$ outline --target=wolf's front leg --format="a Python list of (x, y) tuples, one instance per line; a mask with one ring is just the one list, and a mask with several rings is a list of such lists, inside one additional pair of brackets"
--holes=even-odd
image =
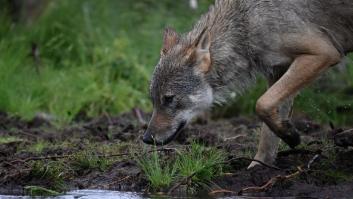
[[(272, 164), (275, 160), (277, 156), (279, 142), (280, 140), (270, 129), (265, 123), (263, 123), (261, 129), (259, 142), (258, 149), (257, 153), (254, 159), (261, 161), (268, 164)], [(291, 98), (287, 100), (281, 105), (280, 106), (279, 111), (280, 117), (284, 120), (290, 120), (292, 111), (293, 99)], [(249, 165), (248, 169), (252, 168), (260, 163), (254, 161)]]
[(337, 50), (327, 39), (323, 38), (310, 36), (308, 37), (303, 36), (300, 38), (288, 38), (288, 43), (284, 49), (289, 54), (293, 54), (294, 60), (289, 68), (282, 77), (267, 90), (265, 94), (261, 96), (256, 105), (256, 111), (259, 116), (273, 132), (292, 148), (300, 144), (300, 137), (298, 131), (288, 120), (284, 120), (280, 117), (279, 110), (280, 105), (293, 96), (301, 89), (310, 83), (323, 72), (340, 61), (341, 57), (340, 53)]

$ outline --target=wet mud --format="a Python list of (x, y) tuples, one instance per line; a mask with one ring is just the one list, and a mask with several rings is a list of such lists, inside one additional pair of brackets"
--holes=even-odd
[[(105, 115), (97, 118), (80, 120), (64, 127), (58, 127), (41, 118), (36, 118), (31, 121), (25, 121), (19, 118), (10, 116), (5, 113), (0, 113), (0, 137), (8, 139), (0, 142), (0, 194), (22, 195), (26, 193), (25, 187), (31, 185), (53, 188), (58, 182), (62, 191), (81, 189), (101, 189), (144, 192), (148, 191), (148, 181), (134, 159), (129, 155), (133, 152), (152, 149), (141, 142), (141, 136), (145, 126), (142, 122), (148, 120), (149, 115), (141, 112), (137, 117), (134, 111), (117, 116)], [(166, 147), (171, 148), (182, 148), (195, 141), (208, 146), (216, 147), (225, 151), (229, 162), (226, 166), (225, 173), (214, 179), (206, 193), (216, 190), (228, 190), (233, 192), (214, 193), (214, 196), (235, 195), (240, 194), (254, 196), (301, 196), (317, 198), (348, 198), (353, 196), (353, 148), (348, 146), (336, 146), (335, 141), (335, 135), (353, 127), (344, 127), (338, 130), (326, 125), (320, 125), (304, 117), (295, 117), (294, 122), (296, 126), (302, 133), (302, 144), (296, 149), (291, 149), (281, 143), (277, 160), (274, 165), (277, 169), (262, 166), (258, 166), (249, 170), (246, 168), (250, 163), (250, 159), (237, 159), (237, 157), (246, 157), (251, 158), (255, 155), (261, 123), (255, 118), (236, 117), (232, 118), (214, 120), (208, 119), (197, 120), (181, 133), (175, 141)], [(109, 164), (86, 168), (80, 164), (77, 168), (67, 162), (77, 157), (71, 154), (79, 154), (82, 150), (102, 158), (96, 161), (104, 161), (109, 158)], [(259, 192), (239, 193), (242, 189), (252, 187), (260, 187), (276, 176), (285, 176), (295, 173), (299, 167), (305, 170), (295, 177), (279, 181)], [(50, 176), (49, 170), (36, 175), (34, 168), (42, 171), (49, 164), (54, 167), (66, 168), (59, 179)], [(306, 169), (310, 162), (316, 156), (316, 160), (311, 162), (310, 169)], [(174, 153), (164, 151), (160, 153)]]

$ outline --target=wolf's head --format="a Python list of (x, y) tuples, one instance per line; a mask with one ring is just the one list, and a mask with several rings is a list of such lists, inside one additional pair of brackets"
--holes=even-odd
[(154, 144), (161, 145), (169, 143), (185, 126), (197, 114), (210, 107), (213, 101), (213, 93), (211, 88), (206, 81), (206, 74), (211, 69), (211, 65), (210, 44), (211, 46), (210, 36), (205, 30), (200, 33), (195, 38), (182, 37), (173, 30), (168, 28), (164, 33), (164, 37), (163, 46), (161, 50), (161, 57), (155, 69), (150, 86), (150, 93), (154, 107), (152, 117), (146, 130), (143, 137), (143, 141), (148, 144)]

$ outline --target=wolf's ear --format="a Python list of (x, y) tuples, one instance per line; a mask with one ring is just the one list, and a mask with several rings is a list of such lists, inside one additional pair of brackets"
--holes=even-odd
[(161, 51), (161, 56), (162, 56), (166, 55), (171, 48), (178, 43), (179, 39), (179, 35), (178, 34), (174, 29), (170, 28), (166, 28), (164, 32), (163, 45)]
[(210, 33), (205, 30), (200, 34), (200, 35), (198, 39), (195, 42), (194, 46), (196, 50), (195, 51), (195, 56), (194, 58), (196, 62), (196, 65), (200, 71), (205, 73), (209, 71), (211, 67), (211, 57), (210, 53), (211, 39)]

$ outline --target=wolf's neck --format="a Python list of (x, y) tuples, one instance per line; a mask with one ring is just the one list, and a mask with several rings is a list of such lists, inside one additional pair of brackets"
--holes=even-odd
[(250, 85), (255, 79), (256, 73), (253, 68), (251, 63), (247, 35), (248, 21), (245, 8), (241, 1), (235, 0), (225, 0), (221, 1), (216, 1), (215, 5), (210, 8), (209, 12), (202, 16), (188, 36), (197, 35), (206, 28), (210, 32), (211, 38), (211, 53), (212, 67), (206, 76), (209, 85), (213, 88), (215, 101), (221, 103), (226, 101), (230, 96), (234, 96), (240, 93)]

